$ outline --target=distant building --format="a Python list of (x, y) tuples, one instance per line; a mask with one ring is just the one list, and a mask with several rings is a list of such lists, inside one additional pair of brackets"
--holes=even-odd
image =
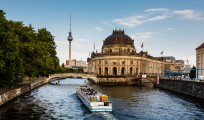
[(187, 63), (184, 67), (184, 73), (185, 73), (189, 74), (191, 69), (188, 59), (187, 58)]
[(175, 70), (175, 57), (171, 56), (165, 56), (164, 55), (163, 60), (165, 63), (164, 62), (165, 66), (165, 70), (170, 71), (171, 70)]
[(83, 67), (86, 66), (86, 61), (78, 61), (75, 59), (73, 60), (66, 60), (65, 68), (66, 66), (66, 68), (70, 68), (75, 66), (79, 66)]
[(190, 73), (190, 68), (191, 70), (190, 65), (186, 64), (188, 65), (185, 65), (184, 69), (185, 73), (189, 73), (188, 74)]
[[(196, 68), (204, 68), (204, 43), (203, 43), (198, 47), (196, 49)], [(198, 75), (200, 76), (204, 76), (204, 70), (199, 70)]]
[(184, 61), (182, 60), (176, 60), (175, 63), (175, 71), (179, 72), (182, 71), (183, 73), (184, 69)]

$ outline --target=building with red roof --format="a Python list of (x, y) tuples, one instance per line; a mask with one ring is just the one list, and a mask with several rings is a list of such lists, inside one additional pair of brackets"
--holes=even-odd
[[(199, 68), (204, 68), (204, 43), (201, 44), (201, 45), (196, 48), (196, 67)], [(199, 76), (203, 76), (204, 78), (204, 71), (203, 70), (199, 70), (198, 74)]]
[(203, 48), (204, 48), (204, 43), (202, 43), (198, 48), (197, 46), (196, 50)]

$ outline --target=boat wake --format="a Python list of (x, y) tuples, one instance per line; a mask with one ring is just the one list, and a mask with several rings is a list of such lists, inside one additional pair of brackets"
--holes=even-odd
[(117, 118), (114, 118), (116, 117), (112, 115), (111, 112), (94, 112), (96, 113), (91, 113), (90, 115), (83, 119), (86, 120), (97, 120), (95, 119), (100, 120), (117, 120)]

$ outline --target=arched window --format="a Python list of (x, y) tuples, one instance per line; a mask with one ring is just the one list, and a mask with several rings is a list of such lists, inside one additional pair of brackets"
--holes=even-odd
[(138, 68), (136, 68), (136, 74), (138, 74)]
[(125, 73), (125, 68), (123, 66), (121, 70), (121, 75), (124, 75)]
[(101, 75), (101, 68), (99, 66), (99, 75)]
[(116, 77), (117, 73), (117, 68), (115, 66), (113, 69), (113, 75), (115, 75)]
[(108, 75), (108, 68), (106, 66), (105, 71), (105, 75)]
[(130, 73), (132, 76), (132, 66), (130, 69)]
[(130, 49), (128, 47), (127, 52), (130, 52)]
[(109, 49), (109, 52), (112, 53), (112, 49)]

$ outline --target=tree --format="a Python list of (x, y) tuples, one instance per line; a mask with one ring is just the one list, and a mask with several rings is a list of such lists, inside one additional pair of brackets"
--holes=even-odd
[(54, 38), (51, 33), (44, 28), (43, 29), (39, 29), (37, 33), (38, 43), (39, 43), (38, 46), (38, 54), (40, 55), (36, 56), (36, 61), (39, 66), (38, 67), (43, 69), (45, 71), (41, 71), (40, 74), (43, 76), (48, 76), (50, 74), (54, 73), (55, 69), (59, 66), (59, 60), (57, 56), (56, 55), (56, 46), (54, 40)]
[[(4, 86), (5, 85), (10, 85), (21, 80), (20, 78), (25, 75), (31, 77), (47, 76), (55, 72), (57, 67), (60, 66), (58, 57), (56, 55), (56, 46), (54, 40), (54, 36), (48, 31), (44, 28), (40, 29), (36, 32), (32, 26), (33, 25), (26, 26), (21, 22), (17, 21), (7, 20), (3, 11), (4, 10), (0, 10), (0, 45), (1, 43), (0, 50), (0, 84), (1, 82), (0, 87)], [(60, 71), (65, 71), (64, 69)]]
[(193, 68), (191, 70), (189, 75), (191, 79), (195, 79), (196, 77), (196, 67), (194, 65)]
[(20, 51), (19, 46), (20, 46), (20, 42), (17, 36), (14, 32), (13, 25), (13, 23), (15, 22), (6, 20), (5, 15), (4, 17), (5, 13), (1, 10), (0, 11), (0, 45), (1, 43), (0, 50), (0, 71), (0, 81), (1, 83), (0, 87), (2, 87), (4, 85), (9, 85), (19, 81), (19, 76), (20, 76), (22, 71), (23, 71), (22, 65), (22, 61), (19, 55), (20, 55)]
[(63, 67), (61, 68), (65, 68), (65, 64), (63, 62), (61, 66)]
[(61, 67), (59, 64), (55, 70), (55, 73), (66, 73), (67, 71), (67, 69), (62, 67)]

